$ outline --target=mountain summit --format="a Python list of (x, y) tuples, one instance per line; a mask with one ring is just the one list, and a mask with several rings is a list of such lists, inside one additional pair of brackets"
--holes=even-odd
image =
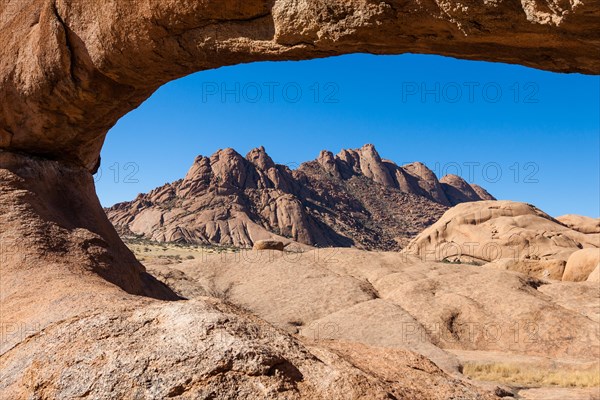
[(146, 194), (140, 194), (134, 201), (117, 204), (105, 211), (119, 232), (124, 235), (135, 235), (159, 242), (177, 242), (248, 247), (258, 240), (273, 238), (317, 246), (357, 247), (366, 249), (395, 250), (402, 248), (408, 241), (426, 227), (438, 220), (448, 207), (464, 202), (495, 199), (481, 187), (469, 184), (458, 176), (447, 176), (439, 180), (424, 164), (417, 162), (402, 166), (381, 158), (374, 146), (368, 144), (359, 149), (342, 150), (337, 156), (324, 149), (316, 160), (304, 163), (296, 170), (275, 163), (262, 147), (254, 149), (244, 157), (231, 148), (220, 150), (209, 157), (198, 156), (184, 179), (159, 187)]

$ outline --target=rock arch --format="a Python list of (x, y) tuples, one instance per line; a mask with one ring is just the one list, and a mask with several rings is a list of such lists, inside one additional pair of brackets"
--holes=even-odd
[(94, 169), (107, 131), (122, 116), (137, 106), (164, 83), (197, 71), (259, 60), (296, 60), (367, 51), (376, 54), (429, 53), (463, 58), (515, 63), (560, 72), (600, 73), (600, 38), (596, 29), (600, 8), (592, 1), (542, 0), (445, 1), (439, 0), (398, 1), (356, 0), (231, 0), (222, 1), (192, 0), (93, 1), (89, 0), (5, 0), (0, 7), (0, 38), (1, 42), (0, 95), (3, 101), (0, 117), (0, 148), (33, 154)]
[[(99, 155), (107, 131), (124, 115), (149, 97), (162, 84), (194, 72), (229, 65), (264, 60), (296, 60), (359, 52), (379, 54), (430, 53), (469, 59), (507, 62), (560, 72), (600, 73), (600, 42), (597, 27), (600, 8), (592, 1), (532, 0), (447, 1), (443, 0), (386, 1), (368, 0), (129, 0), (4, 0), (0, 6), (0, 97), (2, 101), (0, 112), (0, 236), (6, 248), (11, 246), (43, 263), (50, 257), (60, 265), (60, 254), (79, 254), (81, 270), (94, 272), (132, 293), (161, 293), (161, 289), (143, 277), (143, 267), (132, 259), (106, 220), (95, 195), (90, 173), (99, 165)], [(23, 227), (37, 227), (29, 233)], [(58, 242), (47, 243), (51, 236)]]
[[(125, 114), (139, 105), (164, 83), (196, 71), (261, 60), (296, 60), (357, 52), (392, 54), (411, 52), (514, 63), (561, 72), (600, 73), (598, 20), (600, 7), (590, 0), (53, 0), (4, 0), (0, 1), (0, 303), (0, 370), (0, 391), (12, 398), (71, 398), (75, 393), (98, 398), (138, 398), (148, 394), (148, 382), (164, 383), (152, 397), (204, 393), (210, 390), (232, 398), (240, 393), (263, 399), (267, 386), (274, 397), (287, 388), (291, 398), (384, 398), (393, 392), (411, 398), (452, 397), (456, 392), (471, 399), (488, 397), (444, 374), (422, 356), (398, 371), (423, 372), (409, 381), (424, 382), (421, 387), (391, 389), (388, 374), (372, 376), (323, 348), (306, 347), (298, 339), (278, 333), (269, 337), (267, 324), (212, 299), (186, 302), (163, 302), (147, 298), (179, 299), (170, 289), (153, 279), (118, 237), (97, 200), (91, 172), (98, 166), (100, 151), (107, 131)], [(416, 355), (403, 352), (388, 362), (395, 367)], [(153, 366), (156, 360), (167, 360), (158, 369)], [(365, 351), (369, 358), (383, 358)]]

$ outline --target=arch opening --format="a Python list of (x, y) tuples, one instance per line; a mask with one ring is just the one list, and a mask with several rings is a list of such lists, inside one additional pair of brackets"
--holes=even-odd
[[(6, 208), (19, 203), (27, 213), (2, 222), (2, 232), (14, 244), (35, 259), (58, 257), (56, 253), (41, 250), (48, 237), (25, 236), (14, 221), (24, 218), (33, 226), (41, 226), (52, 237), (62, 238), (57, 249), (75, 248), (82, 249), (83, 271), (100, 271), (130, 293), (144, 293), (149, 291), (140, 277), (125, 281), (111, 278), (127, 270), (138, 276), (143, 267), (118, 261), (123, 248), (114, 231), (105, 231), (106, 221), (95, 193), (91, 173), (100, 166), (99, 156), (107, 133), (123, 115), (136, 108), (163, 84), (194, 72), (250, 62), (312, 59), (351, 53), (394, 54), (414, 53), (437, 54), (473, 60), (501, 61), (554, 71), (592, 74), (600, 72), (600, 62), (596, 56), (598, 45), (594, 35), (598, 11), (594, 3), (572, 3), (565, 9), (546, 11), (542, 7), (504, 2), (473, 3), (468, 10), (434, 3), (415, 4), (397, 1), (380, 2), (368, 0), (345, 1), (257, 0), (245, 2), (185, 2), (173, 1), (116, 2), (100, 7), (93, 1), (39, 0), (27, 2), (11, 0), (0, 4), (0, 36), (2, 40), (0, 74), (0, 95), (4, 100), (0, 113), (0, 152)], [(60, 209), (69, 203), (70, 210)]]
[[(568, 209), (567, 198), (546, 195), (558, 182), (548, 176), (576, 176), (578, 168), (594, 171), (594, 146), (581, 145), (594, 136), (598, 103), (594, 90), (595, 77), (576, 74), (559, 74), (507, 64), (468, 61), (428, 55), (376, 56), (362, 54), (288, 63), (253, 63), (197, 73), (165, 85), (140, 107), (123, 118), (109, 133), (102, 155), (102, 168), (95, 178), (102, 205), (108, 207), (184, 177), (197, 156), (210, 156), (218, 150), (230, 147), (243, 156), (253, 149), (262, 146), (276, 163), (295, 169), (304, 162), (315, 160), (323, 149), (337, 154), (340, 150), (359, 148), (368, 143), (373, 143), (383, 157), (401, 165), (417, 161), (424, 162), (440, 179), (447, 174), (459, 175), (467, 181), (483, 186), (499, 198), (519, 199), (536, 205), (555, 216), (570, 212), (594, 215), (595, 194), (582, 192), (585, 185), (573, 179), (560, 179), (566, 193), (579, 193), (588, 200), (578, 210)], [(554, 159), (563, 159), (582, 150), (589, 155), (576, 162), (554, 163)], [(300, 90), (301, 96), (295, 99), (284, 94), (286, 87)], [(565, 98), (573, 99), (572, 113), (565, 109)], [(541, 150), (535, 154), (529, 152), (533, 146)], [(574, 139), (572, 132), (577, 130), (579, 139)], [(263, 91), (256, 97), (256, 87)]]

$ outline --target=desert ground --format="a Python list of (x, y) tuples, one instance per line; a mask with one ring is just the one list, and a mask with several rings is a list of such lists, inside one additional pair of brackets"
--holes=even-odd
[[(511, 202), (466, 203), (459, 209), (450, 210), (445, 218), (454, 221), (481, 217), (481, 224), (456, 224), (447, 236), (436, 234), (438, 245), (442, 240), (462, 243), (486, 240), (486, 233), (507, 252), (521, 249), (522, 259), (506, 254), (493, 261), (483, 260), (479, 253), (444, 256), (443, 263), (421, 246), (420, 252), (387, 252), (340, 248), (310, 249), (304, 246), (288, 247), (285, 251), (241, 249), (164, 244), (132, 239), (127, 241), (130, 248), (154, 276), (166, 283), (180, 295), (189, 299), (211, 297), (257, 316), (302, 341), (318, 341), (334, 347), (344, 344), (361, 345), (382, 351), (410, 351), (428, 358), (450, 376), (506, 398), (540, 399), (600, 399), (599, 329), (600, 315), (600, 286), (589, 270), (573, 282), (565, 268), (582, 242), (598, 269), (598, 233), (595, 227), (585, 227), (579, 220), (580, 231), (562, 225), (533, 207)], [(540, 257), (523, 253), (526, 249), (513, 238), (510, 246), (504, 232), (515, 234), (515, 226), (520, 226), (519, 234), (537, 244)], [(415, 247), (425, 240), (438, 228), (448, 229), (444, 217), (412, 242)], [(497, 215), (485, 214), (496, 209)]]

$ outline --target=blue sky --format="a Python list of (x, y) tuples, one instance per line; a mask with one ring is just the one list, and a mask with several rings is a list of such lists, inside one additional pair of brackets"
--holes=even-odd
[(109, 133), (102, 154), (102, 168), (96, 179), (98, 193), (104, 206), (132, 199), (138, 194), (183, 177), (198, 154), (209, 155), (221, 148), (232, 147), (242, 154), (262, 144), (276, 162), (293, 166), (314, 159), (323, 148), (337, 153), (341, 148), (355, 148), (367, 143), (374, 143), (381, 156), (401, 164), (421, 160), (438, 174), (455, 173), (483, 186), (498, 198), (532, 203), (554, 216), (575, 213), (596, 217), (600, 216), (600, 77), (546, 72), (514, 65), (458, 60), (444, 57), (406, 54), (399, 56), (351, 55), (310, 61), (248, 64), (197, 73), (165, 85), (143, 104), (120, 120)]

